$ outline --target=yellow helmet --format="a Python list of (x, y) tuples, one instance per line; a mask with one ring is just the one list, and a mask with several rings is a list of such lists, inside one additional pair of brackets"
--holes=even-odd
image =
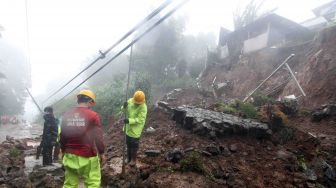
[(90, 90), (85, 89), (83, 90), (82, 90), (78, 93), (77, 98), (79, 95), (83, 95), (88, 97), (92, 99), (94, 103), (96, 100), (96, 95)]
[(145, 103), (145, 95), (143, 91), (138, 90), (138, 91), (135, 92), (133, 98), (134, 102), (137, 104), (141, 104)]

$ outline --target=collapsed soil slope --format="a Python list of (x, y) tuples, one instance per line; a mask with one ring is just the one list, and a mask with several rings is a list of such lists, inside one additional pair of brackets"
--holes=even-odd
[[(149, 111), (145, 129), (151, 127), (156, 130), (153, 132), (144, 132), (141, 140), (138, 163), (139, 171), (135, 172), (127, 169), (128, 176), (125, 180), (118, 175), (118, 169), (120, 172), (120, 161), (121, 156), (122, 140), (121, 123), (117, 122), (110, 128), (106, 137), (109, 148), (109, 160), (108, 164), (104, 169), (104, 185), (111, 187), (115, 186), (120, 187), (213, 187), (302, 187), (315, 185), (317, 183), (329, 187), (334, 185), (327, 181), (323, 171), (318, 171), (324, 163), (332, 166), (336, 164), (333, 158), (336, 153), (329, 148), (322, 148), (319, 140), (296, 128), (290, 129), (289, 134), (293, 137), (286, 142), (281, 143), (281, 137), (274, 137), (270, 139), (257, 139), (252, 137), (235, 135), (215, 138), (193, 134), (192, 131), (184, 129), (173, 121), (170, 113), (156, 107), (152, 107)], [(183, 151), (185, 159), (194, 153), (198, 153), (194, 160), (197, 160), (204, 167), (204, 171), (198, 172), (183, 170), (181, 161), (176, 163), (170, 162), (165, 159), (167, 152), (172, 151), (175, 147)], [(195, 90), (181, 90), (175, 99), (171, 99), (169, 104), (177, 106), (182, 101), (196, 98), (202, 94)], [(156, 156), (151, 157), (144, 154), (149, 150), (160, 151)], [(189, 105), (204, 105), (204, 102), (188, 100)], [(314, 169), (313, 174), (308, 174), (302, 168)]]
[[(318, 107), (322, 104), (332, 103), (336, 103), (336, 84), (333, 83), (336, 78), (336, 48), (334, 44), (336, 43), (336, 26), (322, 30), (318, 33), (313, 40), (303, 43), (290, 46), (274, 48), (268, 48), (252, 53), (245, 55), (241, 55), (238, 61), (234, 61), (229, 57), (214, 64), (209, 65), (203, 73), (201, 80), (201, 84), (203, 88), (210, 89), (209, 87), (216, 76), (216, 82), (222, 82), (229, 81), (234, 84), (230, 89), (226, 91), (224, 98), (238, 98), (243, 99), (248, 93), (254, 89), (268, 76), (292, 53), (296, 55), (288, 63), (292, 70), (297, 73), (296, 76), (307, 96), (299, 99), (301, 107), (312, 109)], [(259, 91), (265, 94), (269, 94), (275, 98), (290, 95), (300, 96), (301, 94), (294, 81), (287, 70), (283, 68), (261, 87)]]

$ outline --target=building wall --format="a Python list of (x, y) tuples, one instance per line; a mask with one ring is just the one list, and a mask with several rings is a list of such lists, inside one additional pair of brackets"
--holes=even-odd
[(285, 43), (286, 39), (283, 33), (279, 32), (276, 28), (270, 28), (269, 38), (268, 45), (268, 46), (272, 46), (277, 45), (283, 43)]
[(226, 58), (229, 54), (228, 47), (229, 46), (225, 45), (223, 46), (219, 46), (218, 50), (219, 58), (222, 59)]
[(268, 46), (269, 32), (270, 31), (267, 31), (255, 37), (244, 41), (243, 53), (245, 54), (262, 49)]

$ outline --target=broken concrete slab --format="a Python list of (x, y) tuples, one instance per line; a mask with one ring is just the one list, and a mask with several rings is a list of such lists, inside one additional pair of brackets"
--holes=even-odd
[(270, 130), (267, 124), (262, 123), (249, 119), (245, 119), (232, 115), (200, 108), (196, 108), (187, 106), (181, 106), (176, 108), (172, 109), (173, 116), (173, 120), (184, 128), (192, 131), (197, 134), (210, 136), (219, 136), (236, 134), (247, 135), (257, 137), (261, 137), (259, 138), (270, 136), (268, 130)]

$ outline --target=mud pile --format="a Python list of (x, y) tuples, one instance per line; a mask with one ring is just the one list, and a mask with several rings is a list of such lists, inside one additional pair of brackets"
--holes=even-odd
[(120, 177), (123, 139), (122, 132), (122, 122), (117, 122), (107, 131), (106, 138), (108, 147), (108, 163), (104, 168), (103, 186), (112, 187), (233, 187), (280, 187), (309, 187), (320, 186), (331, 187), (336, 185), (334, 180), (335, 152), (328, 147), (322, 147), (320, 138), (311, 135), (295, 127), (292, 120), (288, 121), (291, 126), (273, 134), (271, 138), (260, 138), (244, 136), (239, 134), (217, 135), (213, 137), (201, 134), (197, 134), (191, 129), (187, 129), (180, 123), (176, 123), (169, 109), (179, 106), (183, 101), (187, 101), (190, 106), (211, 106), (214, 99), (204, 100), (203, 104), (198, 100), (192, 100), (203, 94), (194, 90), (182, 90), (174, 91), (169, 100), (167, 96), (162, 99), (170, 108), (155, 107), (150, 108), (144, 132), (142, 136), (138, 157), (138, 170), (126, 168), (127, 177)]
[(32, 187), (29, 179), (27, 175), (24, 171), (25, 166), (24, 151), (28, 149), (27, 144), (26, 146), (25, 140), (15, 140), (14, 138), (7, 136), (5, 141), (0, 144), (0, 186), (5, 187), (24, 187), (28, 188)]

